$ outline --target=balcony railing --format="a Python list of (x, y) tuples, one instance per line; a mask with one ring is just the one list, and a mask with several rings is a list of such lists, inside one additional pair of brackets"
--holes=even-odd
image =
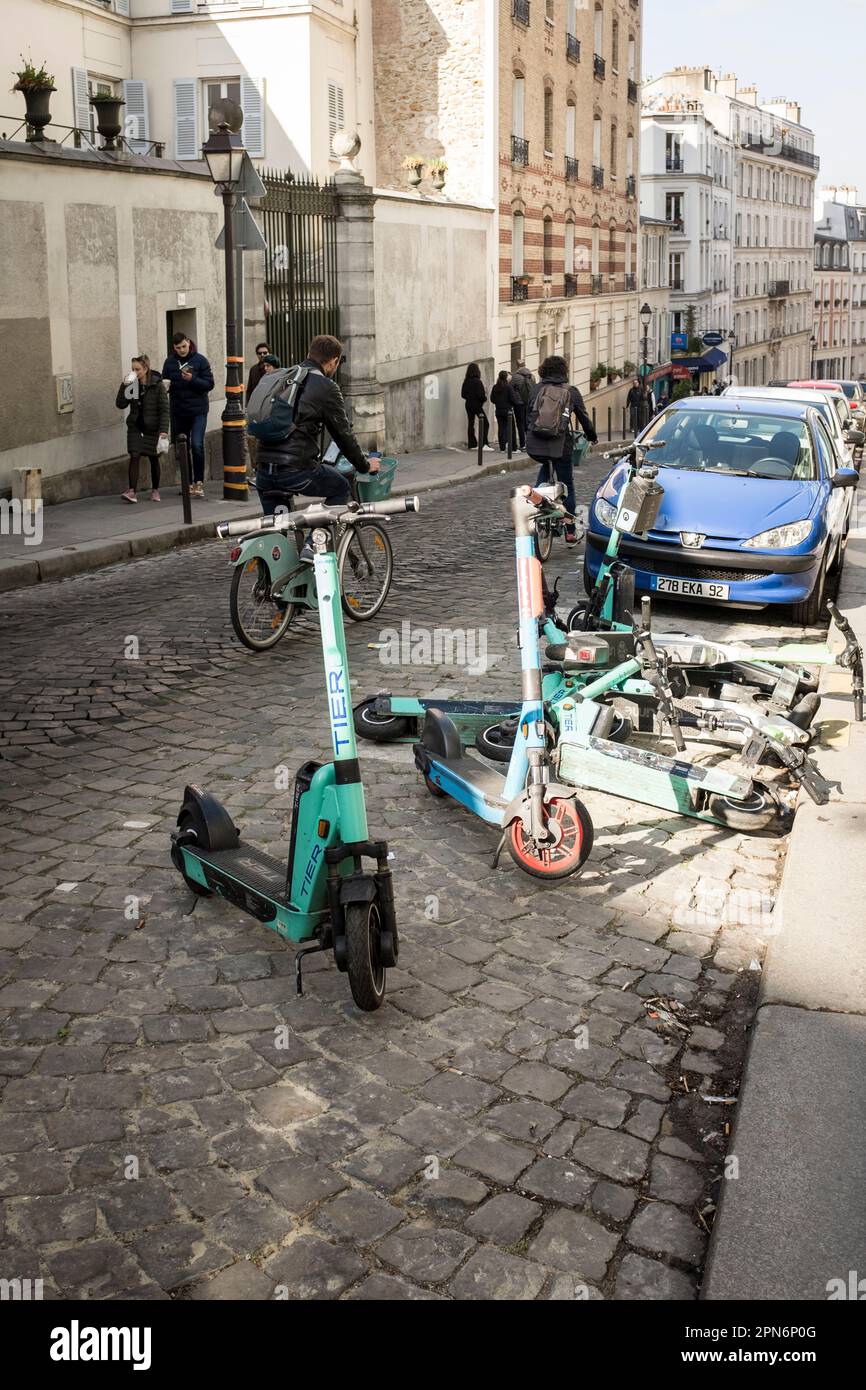
[(524, 138), (512, 135), (511, 140), (511, 156), (513, 164), (527, 166), (529, 159), (529, 142)]
[(575, 158), (569, 156), (565, 156), (565, 179), (570, 182), (577, 181), (579, 170), (579, 161)]
[(684, 280), (680, 277), (672, 277), (669, 288), (674, 291), (684, 291)]
[(682, 156), (666, 156), (665, 164), (666, 172), (683, 172), (683, 160)]
[(638, 96), (638, 83), (633, 79), (629, 78), (627, 84), (627, 91), (628, 101), (633, 103), (637, 102)]
[(593, 274), (590, 278), (590, 293), (595, 296), (603, 294), (602, 288), (603, 278), (601, 274)]
[(671, 229), (675, 234), (684, 235), (684, 219), (681, 217), (674, 217), (670, 219), (672, 225)]
[(633, 200), (636, 196), (636, 178), (633, 174), (626, 177), (626, 197)]
[(776, 280), (768, 283), (767, 292), (770, 299), (778, 299), (787, 297), (790, 292), (790, 280)]
[(624, 277), (624, 288), (625, 292), (632, 292), (636, 290), (636, 275), (633, 273), (626, 273)]
[(528, 283), (520, 277), (511, 276), (511, 298), (513, 302), (527, 301), (529, 288)]
[(740, 141), (741, 148), (752, 149), (764, 154), (777, 155), (782, 158), (816, 170), (820, 167), (820, 160), (818, 156), (787, 143), (774, 140), (763, 140), (745, 136)]
[(530, 25), (530, 5), (529, 0), (512, 0), (512, 16), (513, 20), (526, 26)]
[(593, 59), (593, 71), (594, 77), (601, 79), (605, 79), (606, 65), (604, 58), (598, 54), (594, 54)]
[(592, 187), (600, 189), (604, 187), (604, 171), (603, 167), (592, 165)]
[[(51, 121), (43, 132), (51, 143), (71, 149), (100, 152), (104, 145), (103, 137), (85, 127), (71, 127)], [(163, 142), (118, 135), (116, 139), (116, 152), (122, 150), (130, 154), (159, 158), (164, 158), (166, 146)], [(28, 130), (26, 119), (16, 116), (0, 116), (0, 139), (14, 141), (23, 130), (22, 144), (26, 142)], [(60, 139), (56, 133), (61, 131), (66, 132)]]
[(573, 273), (566, 273), (564, 279), (564, 289), (565, 297), (569, 298), (577, 296), (578, 290), (578, 282), (577, 275)]
[(574, 34), (566, 33), (566, 53), (567, 59), (573, 62), (579, 62), (580, 58), (581, 46), (580, 41)]

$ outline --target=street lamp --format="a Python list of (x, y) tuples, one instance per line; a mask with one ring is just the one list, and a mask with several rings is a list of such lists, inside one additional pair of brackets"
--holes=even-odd
[(652, 317), (652, 308), (646, 301), (638, 313), (643, 327), (643, 344), (642, 348), (643, 364), (643, 376), (645, 380), (648, 373), (648, 333), (649, 327)]
[(810, 337), (809, 341), (810, 351), (810, 379), (815, 380), (816, 365), (815, 356), (818, 343), (817, 338), (814, 333)]
[(202, 150), (212, 179), (223, 201), (225, 274), (226, 402), (222, 415), (223, 500), (246, 500), (247, 492), (244, 440), (246, 421), (242, 400), (244, 388), (242, 372), (243, 356), (238, 354), (238, 337), (235, 286), (235, 257), (233, 215), (234, 191), (240, 180), (245, 153), (243, 145), (232, 138), (240, 129), (243, 121), (242, 109), (235, 102), (224, 100), (215, 104), (209, 111), (210, 135)]
[(733, 368), (734, 354), (734, 350), (736, 343), (736, 336), (732, 329), (728, 334), (729, 354), (729, 372), (731, 383), (734, 384), (734, 373)]

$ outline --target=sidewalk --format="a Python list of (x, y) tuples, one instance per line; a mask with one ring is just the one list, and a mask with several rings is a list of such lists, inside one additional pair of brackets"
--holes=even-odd
[[(866, 952), (866, 723), (842, 725), (853, 718), (849, 674), (831, 670), (823, 685), (822, 721), (833, 721), (833, 746), (820, 749), (820, 769), (842, 785), (841, 797), (823, 808), (801, 798), (788, 849), (779, 902), (781, 928), (768, 953), (730, 1151), (739, 1162), (739, 1179), (724, 1182), (702, 1296), (711, 1300), (825, 1300), (832, 1289), (848, 1289), (851, 1271), (853, 1290), (835, 1296), (858, 1298), (857, 1279), (866, 1276)], [(866, 635), (866, 525), (851, 531), (837, 602), (862, 640)]]
[[(67, 577), (121, 561), (161, 553), (180, 546), (214, 538), (216, 522), (261, 515), (257, 496), (253, 490), (247, 502), (222, 501), (220, 482), (206, 482), (206, 501), (192, 501), (192, 525), (183, 524), (181, 500), (176, 487), (164, 490), (162, 503), (151, 503), (148, 492), (141, 492), (138, 504), (130, 505), (114, 495), (86, 498), (42, 509), (43, 535), (41, 544), (27, 544), (28, 538), (20, 535), (0, 535), (0, 592)], [(393, 495), (410, 495), (468, 481), (505, 470), (529, 472), (532, 466), (523, 453), (516, 453), (510, 463), (503, 452), (484, 453), (485, 464), (479, 469), (476, 453), (461, 448), (446, 448), (401, 455)]]

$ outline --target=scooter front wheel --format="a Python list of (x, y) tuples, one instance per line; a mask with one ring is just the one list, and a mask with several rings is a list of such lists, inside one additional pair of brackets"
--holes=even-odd
[(779, 803), (769, 788), (758, 783), (754, 783), (751, 795), (745, 800), (738, 800), (719, 794), (709, 796), (707, 809), (711, 816), (727, 828), (748, 833), (753, 833), (767, 828), (777, 820), (779, 813)]
[(381, 1005), (385, 996), (386, 970), (380, 954), (381, 923), (376, 903), (348, 903), (345, 909), (347, 968), (352, 996), (359, 1009), (366, 1012), (376, 1011)]
[(359, 736), (371, 741), (382, 742), (391, 742), (408, 736), (412, 731), (409, 719), (397, 716), (376, 714), (373, 709), (375, 698), (363, 702), (354, 709), (353, 714), (355, 731)]
[(558, 880), (577, 873), (583, 866), (591, 851), (594, 837), (592, 822), (587, 808), (575, 798), (551, 800), (545, 807), (550, 828), (554, 831), (554, 843), (544, 847), (535, 844), (528, 828), (520, 818), (509, 825), (506, 843), (512, 859), (527, 874), (544, 880)]
[(270, 597), (271, 579), (268, 567), (263, 558), (255, 557), (236, 566), (232, 578), (230, 594), (230, 614), (233, 627), (241, 643), (254, 652), (272, 648), (285, 634), (295, 615), (296, 604), (277, 602)]

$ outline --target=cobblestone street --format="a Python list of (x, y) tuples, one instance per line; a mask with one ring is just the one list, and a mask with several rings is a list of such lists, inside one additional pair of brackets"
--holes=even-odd
[[(247, 838), (285, 856), (292, 794), (274, 787), (279, 769), (329, 754), (317, 626), (305, 617), (272, 653), (256, 655), (238, 646), (229, 622), (226, 547), (213, 543), (6, 595), (0, 711), (0, 762), (5, 833), (0, 918), (0, 1190), (5, 1208), (3, 1276), (45, 1279), (45, 1297), (244, 1299), (694, 1299), (698, 1292), (733, 1107), (709, 1099), (736, 1095), (785, 841), (744, 836), (594, 793), (581, 794), (595, 821), (595, 846), (583, 876), (558, 886), (536, 885), (505, 857), (491, 868), (497, 835), (451, 802), (430, 798), (414, 769), (410, 747), (360, 744), (372, 832), (390, 839), (402, 950), (381, 1011), (361, 1015), (329, 955), (309, 959), (303, 999), (295, 996), (293, 951), (265, 928), (214, 898), (192, 903), (168, 853), (184, 785), (196, 781), (223, 800)], [(381, 690), (506, 698), (518, 695), (513, 548), (506, 501), (518, 473), (423, 496), (421, 515), (394, 520), (395, 583), (381, 615), (347, 632), (355, 698)], [(383, 632), (406, 621), (427, 631), (442, 625), (485, 632), (492, 669), (484, 677), (454, 668), (383, 665)], [(658, 623), (717, 635), (756, 628), (668, 605)], [(563, 612), (581, 597), (581, 558), (558, 542), (547, 574), (562, 574)], [(580, 473), (579, 500), (588, 502), (605, 465), (598, 459)]]

